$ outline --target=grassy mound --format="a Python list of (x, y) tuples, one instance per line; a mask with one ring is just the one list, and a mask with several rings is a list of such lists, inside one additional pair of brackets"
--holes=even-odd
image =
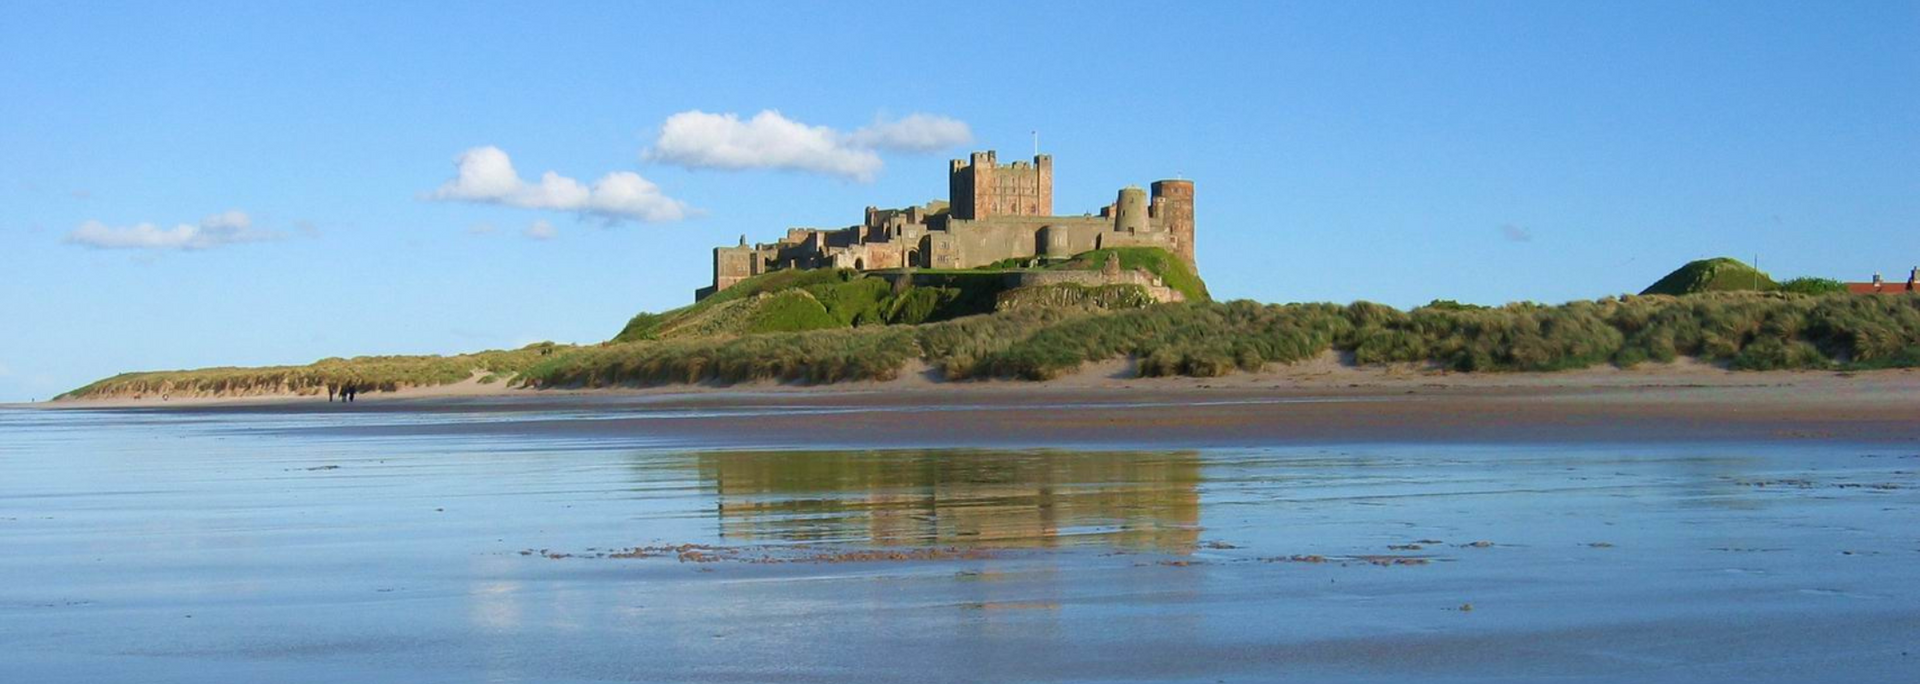
[(1668, 274), (1640, 293), (1644, 295), (1685, 295), (1705, 292), (1748, 291), (1769, 291), (1778, 290), (1780, 286), (1766, 274), (1736, 259), (1722, 257), (1693, 261)]
[[(617, 343), (697, 337), (814, 330), (875, 325), (913, 325), (993, 312), (999, 305), (1006, 282), (998, 270), (916, 270), (915, 286), (896, 291), (882, 279), (847, 269), (781, 270), (753, 277), (688, 306), (660, 313), (642, 313), (634, 316), (612, 340)], [(1204, 282), (1175, 255), (1154, 247), (1132, 247), (1090, 251), (1046, 269), (1101, 270), (1110, 254), (1118, 255), (1123, 269), (1142, 269), (1155, 274), (1190, 301), (1209, 301)], [(1088, 293), (1026, 294), (1017, 299), (1027, 303), (1070, 298), (1075, 306), (1091, 302), (1108, 309), (1139, 305), (1125, 293), (1105, 290)]]
[(897, 293), (887, 281), (850, 270), (817, 269), (813, 270), (784, 270), (753, 277), (686, 307), (659, 313), (642, 313), (632, 318), (612, 342), (623, 342), (778, 332), (791, 332), (872, 325), (915, 324), (992, 311), (993, 292), (975, 293), (970, 289), (989, 285), (997, 290), (998, 282), (959, 282), (927, 287), (911, 287)]
[(630, 341), (671, 337), (679, 334), (692, 336), (738, 332), (739, 309), (742, 303), (760, 296), (815, 285), (845, 282), (850, 271), (824, 270), (784, 270), (748, 279), (688, 306), (660, 313), (643, 312), (633, 317), (615, 337), (614, 341)]
[(1122, 269), (1142, 269), (1159, 276), (1168, 287), (1179, 292), (1190, 302), (1202, 302), (1212, 300), (1202, 279), (1182, 260), (1175, 255), (1162, 249), (1153, 247), (1123, 247), (1095, 250), (1083, 253), (1064, 263), (1050, 268), (1081, 270), (1099, 270), (1104, 267), (1109, 254), (1118, 254)]
[(843, 323), (830, 313), (822, 302), (806, 290), (791, 290), (767, 296), (754, 307), (745, 320), (744, 331), (750, 333), (773, 332), (795, 332), (844, 327)]

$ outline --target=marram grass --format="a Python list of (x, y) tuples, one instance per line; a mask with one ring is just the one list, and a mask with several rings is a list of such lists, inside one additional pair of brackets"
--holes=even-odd
[(614, 342), (596, 346), (521, 349), (447, 357), (369, 357), (325, 360), (308, 366), (121, 374), (77, 390), (66, 397), (148, 394), (255, 394), (321, 392), (329, 382), (350, 381), (379, 390), (460, 382), (481, 371), (510, 376), (509, 384), (534, 387), (599, 387), (699, 383), (723, 384), (761, 380), (813, 383), (892, 379), (917, 358), (948, 380), (998, 377), (1042, 380), (1073, 372), (1088, 362), (1134, 357), (1143, 376), (1213, 376), (1312, 359), (1330, 350), (1345, 351), (1361, 364), (1413, 363), (1466, 372), (1538, 372), (1697, 358), (1739, 370), (1794, 369), (1853, 369), (1920, 366), (1920, 295), (1807, 295), (1782, 292), (1721, 292), (1682, 296), (1633, 296), (1551, 305), (1522, 303), (1478, 308), (1443, 301), (1404, 312), (1381, 304), (1262, 304), (1246, 301), (1161, 304), (1106, 313), (1079, 308), (1023, 309), (917, 325), (877, 325), (807, 331)]
[(324, 359), (308, 365), (241, 368), (221, 367), (192, 370), (121, 373), (67, 393), (57, 398), (164, 396), (235, 396), (291, 394), (302, 395), (325, 394), (328, 389), (350, 385), (366, 391), (392, 391), (404, 388), (437, 386), (461, 382), (480, 372), (503, 378), (519, 374), (543, 358), (562, 353), (569, 348), (545, 342), (514, 350), (489, 351), (451, 356), (377, 356)]

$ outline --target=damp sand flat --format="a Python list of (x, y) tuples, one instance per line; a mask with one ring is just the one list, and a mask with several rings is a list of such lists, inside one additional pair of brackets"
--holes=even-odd
[[(853, 402), (708, 398), (694, 403), (370, 404), (354, 410), (0, 411), (0, 669), (10, 681), (164, 682), (943, 681), (1470, 681), (1495, 678), (1582, 681), (1908, 681), (1920, 637), (1920, 452), (1892, 421), (1835, 437), (1846, 425), (1597, 420), (1599, 433), (1500, 423), (1418, 436), (1358, 429), (1280, 435), (1222, 418), (1233, 439), (1146, 440), (1143, 448), (1048, 432), (1116, 409), (1063, 407), (1037, 424), (965, 402), (890, 403), (885, 413)], [(1319, 414), (1324, 402), (1233, 402), (1157, 415)], [(800, 449), (765, 450), (771, 425), (853, 425), (801, 433)], [(930, 448), (900, 448), (914, 426), (928, 428)]]
[(592, 440), (600, 445), (791, 448), (799, 444), (883, 447), (1068, 445), (1104, 448), (1204, 448), (1369, 442), (1572, 443), (1774, 441), (1920, 443), (1920, 372), (1897, 370), (1855, 375), (1814, 372), (1715, 373), (1706, 375), (1608, 373), (1470, 374), (1354, 377), (1355, 383), (1255, 385), (1241, 375), (1215, 380), (1103, 380), (1095, 386), (1065, 386), (1054, 383), (973, 383), (934, 388), (848, 387), (657, 388), (637, 391), (516, 391), (484, 396), (422, 397), (371, 395), (353, 405), (330, 404), (322, 397), (271, 397), (210, 400), (57, 403), (32, 406), (83, 411), (111, 408), (136, 414), (187, 414), (181, 420), (244, 417), (261, 430), (374, 437), (487, 436), (506, 441)]

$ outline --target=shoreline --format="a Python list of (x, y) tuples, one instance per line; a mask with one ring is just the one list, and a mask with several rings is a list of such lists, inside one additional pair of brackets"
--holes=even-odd
[[(948, 381), (920, 360), (910, 361), (895, 379), (884, 381), (863, 380), (826, 384), (789, 383), (766, 381), (573, 388), (514, 388), (503, 382), (480, 384), (481, 372), (460, 383), (365, 392), (357, 402), (500, 397), (704, 395), (709, 394), (777, 394), (812, 395), (875, 392), (926, 394), (1061, 391), (1153, 392), (1219, 390), (1338, 393), (1356, 389), (1516, 389), (1723, 388), (1805, 385), (1818, 389), (1857, 387), (1912, 386), (1920, 392), (1920, 367), (1860, 371), (1804, 370), (1735, 371), (1688, 358), (1669, 364), (1647, 363), (1628, 369), (1605, 366), (1554, 372), (1457, 372), (1410, 364), (1359, 367), (1331, 352), (1321, 358), (1255, 372), (1238, 371), (1222, 377), (1137, 377), (1136, 362), (1121, 359), (1085, 364), (1079, 371), (1046, 381), (1006, 379)], [(328, 397), (320, 393), (251, 393), (213, 396), (160, 396), (59, 399), (26, 403), (0, 403), (0, 408), (157, 408), (226, 405), (326, 404)]]
[[(1407, 368), (1356, 368), (1331, 361), (1217, 378), (1129, 378), (1125, 362), (1102, 363), (1054, 381), (936, 381), (923, 370), (890, 381), (804, 386), (769, 383), (578, 390), (518, 390), (467, 383), (415, 391), (367, 394), (353, 404), (329, 404), (324, 397), (250, 397), (125, 401), (69, 401), (25, 406), (43, 410), (124, 410), (199, 413), (334, 414), (345, 416), (401, 412), (475, 414), (486, 420), (378, 426), (351, 420), (308, 429), (364, 434), (645, 439), (660, 443), (714, 442), (726, 448), (792, 448), (796, 445), (888, 448), (1044, 445), (1138, 446), (1172, 448), (1344, 442), (1597, 442), (1826, 440), (1889, 443), (1920, 442), (1920, 370), (1896, 369), (1858, 373), (1823, 371), (1728, 371), (1704, 364), (1520, 374), (1463, 374)], [(591, 420), (542, 412), (595, 413)]]

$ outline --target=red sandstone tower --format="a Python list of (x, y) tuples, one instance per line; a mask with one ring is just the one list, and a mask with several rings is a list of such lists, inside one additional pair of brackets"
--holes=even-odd
[(1194, 182), (1187, 180), (1161, 180), (1151, 184), (1152, 206), (1157, 210), (1156, 215), (1174, 239), (1176, 254), (1184, 260), (1189, 267), (1197, 271), (1194, 248), (1195, 227), (1194, 208)]
[(967, 161), (953, 160), (950, 165), (950, 211), (953, 219), (978, 220), (998, 216), (1051, 216), (1053, 211), (1051, 155), (1036, 155), (1031, 163), (1018, 161), (1005, 165), (998, 165), (994, 151), (974, 152)]

